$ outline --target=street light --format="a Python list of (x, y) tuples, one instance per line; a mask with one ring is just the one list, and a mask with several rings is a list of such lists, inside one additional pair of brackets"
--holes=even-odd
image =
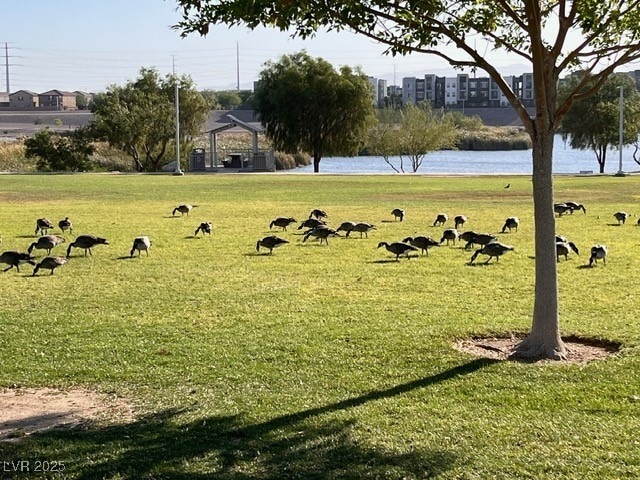
[(175, 64), (175, 56), (173, 56), (173, 72), (175, 84), (175, 96), (174, 100), (175, 106), (175, 129), (176, 161), (176, 165), (174, 170), (173, 175), (180, 176), (184, 174), (180, 166), (180, 143), (179, 120), (179, 90), (178, 79), (176, 75)]
[(623, 87), (622, 85), (618, 88), (620, 89), (619, 112), (619, 169), (615, 176), (625, 176), (622, 166), (622, 157), (623, 139), (624, 117), (624, 98)]
[(179, 88), (177, 79), (176, 77), (175, 92), (175, 111), (176, 115), (175, 120), (175, 133), (176, 155), (176, 166), (173, 175), (179, 176), (184, 174), (180, 166), (180, 150), (179, 115)]

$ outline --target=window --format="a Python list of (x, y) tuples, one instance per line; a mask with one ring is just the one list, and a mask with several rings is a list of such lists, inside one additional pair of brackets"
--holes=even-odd
[(475, 81), (470, 81), (469, 84), (469, 88), (473, 89), (477, 88), (477, 82)]

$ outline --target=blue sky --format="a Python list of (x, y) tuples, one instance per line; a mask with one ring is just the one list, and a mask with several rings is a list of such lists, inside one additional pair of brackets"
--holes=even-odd
[[(346, 32), (320, 34), (312, 40), (291, 39), (289, 34), (270, 29), (250, 30), (240, 27), (217, 26), (205, 38), (194, 35), (184, 39), (169, 27), (181, 19), (174, 0), (66, 0), (59, 2), (40, 0), (1, 0), (2, 26), (0, 33), (2, 52), (0, 80), (0, 92), (5, 90), (4, 43), (8, 42), (10, 78), (10, 91), (25, 89), (41, 92), (55, 88), (65, 90), (104, 91), (110, 84), (122, 84), (136, 78), (141, 67), (155, 67), (163, 75), (172, 72), (174, 58), (177, 73), (190, 75), (200, 89), (236, 89), (238, 70), (241, 88), (251, 88), (265, 62), (304, 49), (312, 56), (324, 58), (337, 67), (342, 65), (361, 66), (366, 74), (391, 81), (395, 78), (399, 85), (403, 76), (421, 76), (427, 73), (455, 75), (454, 71), (443, 62), (431, 56), (392, 57), (383, 55), (384, 47), (369, 40)], [(527, 70), (525, 65), (497, 58), (503, 74), (518, 74)], [(239, 53), (239, 68), (237, 68), (237, 49)]]

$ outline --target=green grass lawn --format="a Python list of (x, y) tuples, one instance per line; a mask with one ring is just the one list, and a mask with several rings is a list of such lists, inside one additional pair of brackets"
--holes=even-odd
[[(530, 329), (534, 283), (532, 186), (529, 177), (436, 178), (415, 176), (211, 175), (0, 175), (0, 248), (24, 250), (34, 241), (35, 219), (45, 216), (56, 223), (67, 215), (74, 222), (74, 234), (90, 233), (107, 238), (111, 245), (95, 247), (92, 258), (75, 249), (69, 262), (50, 276), (47, 271), (33, 278), (30, 265), (0, 275), (0, 387), (80, 386), (129, 398), (138, 413), (133, 423), (99, 423), (85, 430), (55, 431), (0, 445), (0, 460), (33, 459), (65, 462), (65, 475), (45, 477), (77, 479), (283, 479), (436, 478), (449, 479), (591, 479), (640, 477), (640, 251), (638, 216), (618, 227), (612, 213), (621, 210), (640, 215), (640, 177), (556, 178), (556, 201), (576, 200), (589, 210), (557, 219), (557, 232), (576, 242), (582, 253), (558, 264), (562, 334), (621, 343), (621, 351), (610, 359), (583, 364), (528, 364), (480, 359), (453, 349), (455, 340), (473, 335), (525, 333)], [(498, 236), (516, 248), (496, 264), (468, 266), (471, 253), (459, 245), (434, 248), (427, 257), (399, 261), (377, 244), (420, 234), (439, 238), (444, 228), (431, 226), (439, 212), (448, 213), (450, 228), (457, 213), (470, 218), (464, 229), (497, 233), (508, 216), (520, 217), (520, 231)], [(269, 223), (277, 216), (307, 217), (313, 208), (324, 208), (334, 229), (344, 220), (365, 221), (378, 226), (368, 237), (331, 238), (327, 247), (310, 240), (302, 244), (302, 230), (269, 231)], [(256, 241), (272, 232), (291, 241), (271, 255), (255, 252)], [(590, 247), (598, 242), (609, 246), (608, 264), (586, 269)], [(153, 243), (149, 257), (128, 258), (134, 236), (149, 235)], [(214, 223), (211, 238), (192, 235), (202, 220)], [(179, 202), (198, 205), (189, 216), (170, 216)], [(406, 210), (405, 222), (395, 221), (390, 211), (397, 206)], [(3, 471), (0, 478), (22, 478)], [(63, 256), (66, 243), (53, 250)], [(45, 478), (31, 472), (23, 478)]]

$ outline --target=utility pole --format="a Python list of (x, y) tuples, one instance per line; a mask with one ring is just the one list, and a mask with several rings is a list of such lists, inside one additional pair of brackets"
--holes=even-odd
[(10, 91), (9, 70), (9, 63), (8, 48), (8, 44), (9, 43), (5, 42), (5, 57), (6, 77), (6, 92), (9, 93)]
[(240, 89), (240, 82), (239, 63), (239, 42), (236, 42), (236, 63), (237, 83), (237, 90), (239, 93)]
[(176, 75), (175, 64), (175, 56), (172, 56), (173, 62), (173, 73), (175, 84), (175, 137), (176, 159), (176, 166), (174, 170), (173, 175), (180, 176), (184, 174), (180, 166), (180, 144), (179, 121), (179, 92), (178, 79)]
[(6, 93), (9, 94), (10, 92), (10, 88), (9, 63), (8, 42), (4, 42), (5, 58), (5, 71), (6, 81), (5, 86), (6, 84)]

